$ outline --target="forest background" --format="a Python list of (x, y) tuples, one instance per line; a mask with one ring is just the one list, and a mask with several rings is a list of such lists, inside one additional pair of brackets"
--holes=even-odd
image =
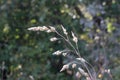
[[(65, 61), (60, 58), (61, 57), (52, 56), (53, 52), (59, 49), (60, 50), (66, 48), (66, 46), (60, 42), (59, 41), (51, 43), (49, 39), (50, 37), (56, 35), (54, 34), (49, 35), (43, 32), (34, 32), (26, 30), (30, 27), (37, 26), (53, 26), (57, 28), (61, 25), (63, 25), (67, 30), (69, 32), (73, 31), (78, 36), (79, 40), (79, 49), (81, 54), (89, 63), (93, 65), (97, 73), (97, 75), (98, 79), (103, 80), (109, 80), (109, 77), (111, 77), (115, 80), (119, 80), (120, 78), (120, 0), (0, 0), (0, 72), (0, 80), (41, 80), (75, 80), (68, 74), (59, 72), (62, 67), (62, 63)], [(111, 75), (111, 76), (102, 72), (102, 71), (106, 70), (109, 70)]]

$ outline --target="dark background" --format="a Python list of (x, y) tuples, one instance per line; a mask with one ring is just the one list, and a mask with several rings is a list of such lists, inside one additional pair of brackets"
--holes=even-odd
[[(56, 34), (52, 33), (53, 34), (47, 34), (43, 32), (36, 32), (28, 31), (27, 28), (34, 26), (47, 26), (51, 25), (52, 26), (57, 27), (62, 24), (67, 30), (69, 32), (71, 32), (71, 30), (76, 33), (79, 39), (79, 46), (81, 55), (90, 63), (93, 65), (96, 70), (99, 79), (104, 80), (109, 80), (109, 77), (111, 77), (115, 80), (119, 80), (120, 78), (120, 23), (120, 0), (0, 0), (0, 72), (0, 80), (56, 80), (73, 80), (68, 74), (64, 73), (58, 73), (61, 68), (63, 60), (60, 59), (60, 57), (55, 57), (51, 55), (53, 52), (59, 49), (60, 50), (65, 48), (64, 44), (59, 44), (59, 42), (55, 42), (51, 43), (48, 39)], [(106, 69), (110, 69), (111, 71), (111, 76), (107, 74), (103, 74), (102, 71)]]

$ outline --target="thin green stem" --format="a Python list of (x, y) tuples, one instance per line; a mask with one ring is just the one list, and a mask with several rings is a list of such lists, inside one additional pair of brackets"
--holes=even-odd
[(91, 80), (95, 80), (94, 79), (91, 74), (88, 68), (85, 63), (83, 63), (88, 72), (91, 79)]
[(81, 57), (80, 54), (79, 47), (78, 49), (78, 44), (76, 42), (76, 47), (80, 57)]
[(76, 51), (75, 51), (79, 58), (80, 57), (81, 57), (78, 50), (76, 49), (75, 48), (71, 42), (70, 41), (69, 37), (67, 35), (67, 39), (69, 43)]

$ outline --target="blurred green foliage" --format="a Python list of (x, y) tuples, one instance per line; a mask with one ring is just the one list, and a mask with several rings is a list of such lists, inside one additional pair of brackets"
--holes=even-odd
[[(96, 35), (101, 29), (101, 31), (105, 31), (105, 35), (101, 36), (105, 38), (107, 36), (109, 42), (109, 36), (111, 39), (110, 35), (117, 36), (113, 42), (117, 40), (117, 44), (113, 45), (110, 42), (109, 47), (107, 44), (107, 48), (111, 47), (110, 49), (112, 49), (120, 44), (120, 36), (118, 32), (117, 34), (115, 30), (119, 30), (120, 22), (120, 1), (118, 0), (64, 0), (0, 0), (0, 67), (1, 71), (0, 76), (1, 80), (2, 80), (3, 74), (3, 70), (2, 72), (3, 66), (6, 70), (6, 72), (8, 80), (53, 80), (51, 79), (58, 80), (74, 80), (70, 76), (63, 73), (55, 73), (56, 69), (52, 67), (48, 57), (52, 58), (51, 53), (58, 49), (62, 49), (66, 46), (62, 45), (61, 45), (57, 42), (50, 43), (49, 39), (50, 37), (55, 35), (56, 34), (51, 34), (49, 35), (43, 32), (31, 32), (26, 29), (32, 26), (47, 26), (51, 25), (57, 27), (62, 24), (69, 32), (72, 30), (77, 34), (80, 39), (80, 41), (79, 45), (82, 56), (83, 56), (89, 60), (92, 65), (95, 65), (95, 59), (90, 57), (95, 54), (91, 51), (95, 51), (96, 47), (90, 49), (91, 53), (88, 52), (90, 51), (84, 47), (88, 44), (98, 45), (100, 44), (94, 43), (94, 39), (93, 39), (87, 36), (90, 35), (94, 35), (93, 33), (89, 33), (89, 31), (95, 31)], [(118, 50), (115, 50), (110, 54), (108, 49), (106, 49), (106, 53), (105, 54), (109, 59), (109, 63), (106, 68), (110, 68), (112, 72), (113, 80), (119, 80), (120, 78), (120, 73), (119, 69), (120, 65), (120, 53), (118, 52), (114, 53), (115, 51), (119, 50), (119, 48), (115, 48)], [(96, 10), (95, 9), (92, 13), (96, 15), (88, 14), (87, 13), (89, 12), (84, 12), (83, 8), (84, 9), (89, 9), (89, 5), (94, 5), (93, 2), (97, 2), (94, 4), (99, 4), (103, 6), (104, 10), (103, 13), (100, 9), (100, 12)], [(101, 18), (106, 22), (107, 22), (105, 26), (101, 27), (97, 26), (99, 22), (98, 16), (99, 17), (103, 17)], [(82, 19), (89, 19), (87, 20), (95, 23), (92, 26), (89, 22), (85, 21), (81, 22)], [(102, 51), (104, 49), (102, 48), (98, 48)], [(89, 11), (92, 11), (91, 7)], [(95, 67), (98, 66), (97, 63)], [(94, 20), (95, 17), (95, 22)], [(116, 34), (114, 35), (115, 32)], [(106, 80), (108, 79), (103, 79)]]

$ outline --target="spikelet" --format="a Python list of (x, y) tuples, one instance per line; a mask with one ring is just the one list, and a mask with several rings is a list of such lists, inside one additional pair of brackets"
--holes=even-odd
[(54, 52), (53, 55), (61, 55), (62, 51), (58, 50), (59, 51)]
[(61, 54), (64, 56), (66, 56), (68, 54), (64, 52), (64, 53)]
[(84, 63), (85, 61), (86, 63), (86, 60), (82, 58), (77, 58), (75, 59), (79, 60)]
[(65, 35), (69, 35), (68, 34), (65, 28), (61, 25), (63, 32)]
[(83, 69), (79, 67), (78, 69), (81, 74), (87, 77), (88, 76), (88, 72), (87, 74)]
[(53, 37), (49, 39), (51, 40), (49, 41), (53, 42), (59, 39), (55, 37)]
[(72, 31), (71, 33), (72, 33), (73, 40), (76, 44), (78, 41), (78, 39)]
[(69, 65), (65, 64), (67, 65), (64, 65), (60, 71), (61, 72), (69, 68)]
[(91, 80), (91, 78), (90, 77), (86, 77), (86, 80)]
[(28, 30), (35, 31), (45, 31), (49, 30), (49, 28), (45, 26), (42, 27), (40, 26), (36, 27), (32, 27), (28, 28)]
[(56, 30), (54, 27), (50, 26), (49, 25), (51, 32), (55, 32)]
[(81, 76), (80, 72), (78, 70), (75, 75), (77, 78), (80, 78)]
[(74, 62), (72, 65), (73, 70), (76, 66), (77, 66)]

